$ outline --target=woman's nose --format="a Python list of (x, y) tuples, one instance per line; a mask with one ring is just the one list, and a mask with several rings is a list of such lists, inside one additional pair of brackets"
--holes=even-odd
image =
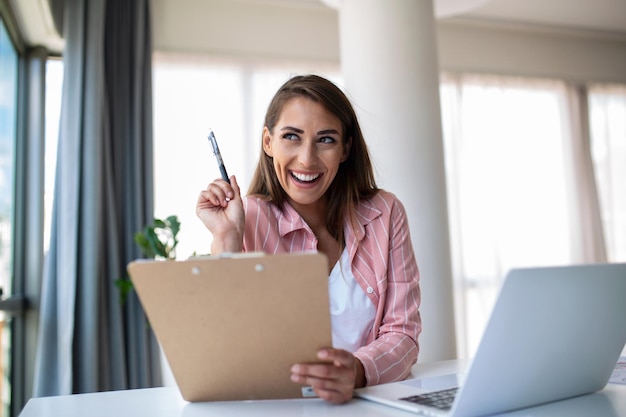
[(314, 142), (304, 143), (300, 148), (299, 157), (300, 162), (305, 166), (312, 166), (316, 162), (317, 158), (317, 150)]

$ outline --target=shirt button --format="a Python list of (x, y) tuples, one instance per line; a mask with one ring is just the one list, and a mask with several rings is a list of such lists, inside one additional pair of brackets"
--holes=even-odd
[(371, 287), (367, 287), (367, 293), (372, 294), (374, 291), (374, 289), (370, 286)]

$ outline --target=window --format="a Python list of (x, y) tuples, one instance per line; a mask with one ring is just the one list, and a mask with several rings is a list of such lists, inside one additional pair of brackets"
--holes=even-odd
[[(13, 240), (14, 184), (17, 105), (18, 55), (9, 37), (3, 19), (0, 23), (0, 285), (4, 297), (12, 294), (13, 259)], [(10, 380), (11, 371), (10, 367), (11, 337), (9, 323), (10, 317), (0, 310), (0, 416), (8, 416), (10, 408), (11, 389)]]
[(275, 62), (259, 62), (203, 56), (156, 53), (153, 62), (154, 149), (155, 189), (155, 216), (162, 219), (170, 215), (177, 215), (181, 223), (177, 256), (183, 259), (192, 255), (208, 253), (210, 246), (210, 235), (195, 214), (195, 205), (199, 192), (220, 175), (207, 137), (209, 128), (214, 131), (229, 175), (235, 175), (244, 193), (247, 189), (255, 168), (260, 148), (260, 138), (266, 109), (273, 94), (293, 73), (319, 73), (340, 84), (338, 66), (303, 63)]
[(568, 87), (564, 82), (545, 80), (532, 80), (509, 77), (446, 74), (441, 85), (442, 108), (450, 214), (458, 347), (459, 357), (473, 356), (504, 276), (513, 267), (572, 264), (587, 261), (581, 255), (579, 226), (585, 222), (576, 209), (580, 204), (574, 184), (573, 155), (570, 122), (581, 123), (568, 117)]
[(48, 252), (50, 241), (50, 236), (54, 190), (58, 138), (60, 118), (63, 77), (63, 72), (64, 68), (62, 59), (49, 58), (46, 62), (45, 117), (45, 132), (44, 203), (44, 237), (43, 241), (44, 245), (44, 254)]
[(592, 152), (595, 174), (600, 200), (601, 214), (607, 254), (607, 259), (612, 262), (626, 262), (626, 163), (626, 98), (626, 85), (592, 85), (589, 89), (589, 109)]

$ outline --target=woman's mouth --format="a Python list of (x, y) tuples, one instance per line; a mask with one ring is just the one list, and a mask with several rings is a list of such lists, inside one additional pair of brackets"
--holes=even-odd
[(320, 173), (310, 174), (297, 173), (292, 171), (291, 170), (291, 175), (297, 182), (305, 184), (315, 182), (321, 175)]

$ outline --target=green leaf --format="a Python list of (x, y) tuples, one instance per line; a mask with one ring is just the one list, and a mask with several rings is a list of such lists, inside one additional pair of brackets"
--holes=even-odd
[(131, 280), (126, 276), (115, 281), (115, 284), (119, 290), (120, 299), (120, 303), (123, 304), (126, 302), (128, 295), (133, 289), (134, 288)]
[(147, 228), (145, 231), (146, 238), (152, 251), (156, 256), (160, 256), (166, 258), (168, 254), (167, 253), (165, 244), (160, 240), (157, 234), (153, 228)]
[(177, 216), (174, 215), (170, 216), (166, 219), (166, 222), (171, 230), (174, 238), (176, 240), (175, 238), (180, 230), (180, 223)]
[(150, 228), (146, 227), (143, 232), (137, 232), (134, 237), (135, 241), (146, 258), (154, 258), (156, 254), (151, 246), (150, 241), (148, 236), (149, 234), (149, 229)]
[[(133, 237), (135, 242), (146, 258), (151, 258), (176, 259), (175, 250), (179, 242), (177, 236), (180, 230), (180, 221), (176, 215), (171, 215), (164, 220), (156, 218), (153, 219), (152, 225), (148, 224), (140, 231), (135, 233)], [(133, 285), (129, 278), (125, 277), (115, 281), (115, 285), (119, 288), (121, 304), (125, 302), (129, 293), (133, 290)]]

